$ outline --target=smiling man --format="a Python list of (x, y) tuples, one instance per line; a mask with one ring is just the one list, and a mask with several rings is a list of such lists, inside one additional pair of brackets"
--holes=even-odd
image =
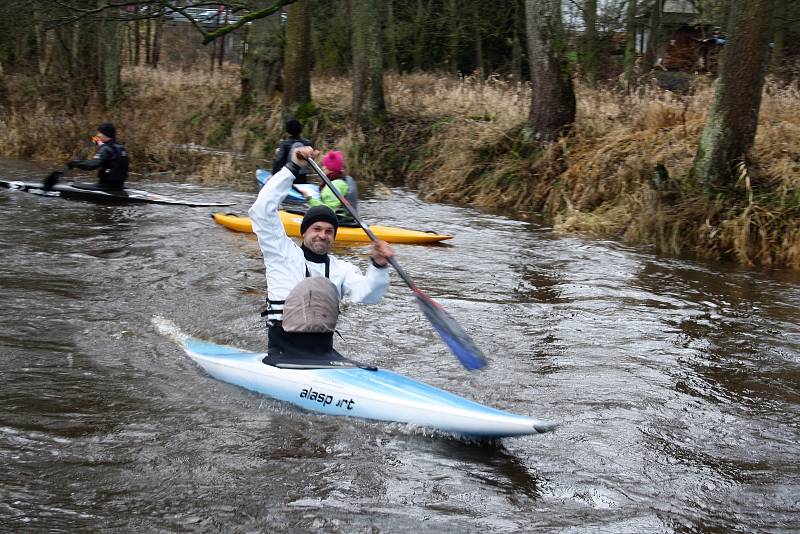
[(316, 154), (311, 146), (297, 147), (291, 152), (291, 161), (269, 180), (261, 190), (249, 213), (265, 261), (267, 284), (267, 307), (268, 353), (265, 363), (279, 365), (300, 361), (328, 361), (341, 358), (333, 349), (332, 342), (338, 315), (338, 302), (345, 299), (357, 303), (376, 303), (381, 300), (389, 285), (388, 258), (394, 256), (394, 250), (385, 242), (373, 243), (371, 251), (371, 263), (365, 275), (355, 265), (329, 254), (338, 228), (338, 218), (328, 206), (316, 206), (309, 209), (301, 224), (302, 244), (299, 246), (287, 236), (278, 213), (279, 206), (288, 194), (295, 178), (301, 175), (308, 158)]

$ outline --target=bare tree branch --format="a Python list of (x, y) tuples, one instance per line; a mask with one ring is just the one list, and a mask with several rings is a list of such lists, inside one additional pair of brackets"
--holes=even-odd
[[(251, 12), (249, 3), (240, 1), (208, 1), (184, 2), (172, 0), (109, 0), (94, 7), (89, 8), (68, 0), (43, 0), (67, 15), (53, 17), (45, 22), (46, 29), (74, 23), (105, 13), (106, 20), (130, 21), (151, 19), (174, 13), (188, 21), (203, 38), (203, 44), (207, 44), (218, 38), (236, 30), (252, 21), (272, 15), (284, 7), (298, 0), (275, 0), (271, 6)], [(190, 11), (203, 8), (216, 9), (221, 7), (227, 9), (234, 13), (247, 12), (235, 22), (221, 26), (209, 32)], [(139, 7), (138, 14), (130, 14), (127, 8)], [(103, 12), (118, 10), (117, 14), (112, 15)]]
[(223, 26), (207, 34), (203, 40), (203, 44), (207, 44), (215, 39), (233, 31), (253, 20), (266, 17), (280, 10), (283, 7), (294, 3), (298, 0), (275, 0), (272, 6), (254, 11), (241, 17), (237, 22)]

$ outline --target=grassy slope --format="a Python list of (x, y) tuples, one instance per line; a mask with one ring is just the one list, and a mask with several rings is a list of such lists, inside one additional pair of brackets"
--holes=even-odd
[[(351, 172), (363, 180), (380, 179), (419, 188), (429, 200), (451, 201), (489, 208), (541, 213), (560, 231), (620, 238), (633, 243), (653, 243), (659, 251), (735, 260), (741, 264), (800, 268), (800, 100), (797, 91), (768, 85), (762, 109), (753, 165), (742, 169), (735, 191), (707, 191), (685, 179), (714, 91), (700, 82), (692, 96), (682, 97), (656, 89), (643, 89), (637, 97), (579, 88), (579, 112), (574, 136), (537, 151), (522, 141), (520, 133), (530, 102), (529, 88), (492, 79), (485, 82), (428, 75), (387, 76), (386, 88), (389, 119), (380, 129), (364, 134), (347, 127), (350, 87), (347, 79), (315, 78), (311, 90), (320, 113), (308, 120), (304, 133), (321, 149), (344, 149)], [(278, 101), (264, 102), (242, 109), (238, 102), (238, 79), (235, 69), (214, 77), (201, 73), (166, 73), (142, 68), (125, 71), (125, 97), (110, 115), (92, 110), (78, 117), (62, 110), (56, 94), (22, 79), (9, 80), (13, 108), (0, 114), (0, 150), (4, 155), (56, 161), (75, 153), (94, 125), (103, 120), (114, 120), (133, 155), (134, 168), (139, 171), (172, 170), (190, 179), (251, 185), (253, 168), (268, 164), (281, 133), (282, 120)], [(202, 155), (174, 148), (186, 142), (230, 150), (229, 155)]]

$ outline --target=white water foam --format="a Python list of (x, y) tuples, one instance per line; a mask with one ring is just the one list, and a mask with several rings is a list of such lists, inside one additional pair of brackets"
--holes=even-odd
[(179, 344), (183, 344), (185, 340), (189, 337), (186, 333), (182, 332), (178, 326), (171, 320), (159, 315), (155, 315), (151, 318), (151, 322), (159, 334), (172, 340)]

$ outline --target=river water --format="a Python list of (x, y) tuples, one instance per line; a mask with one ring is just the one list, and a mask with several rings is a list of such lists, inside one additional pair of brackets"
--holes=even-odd
[[(291, 406), (211, 379), (152, 326), (153, 316), (166, 317), (194, 336), (254, 350), (263, 350), (263, 264), (254, 237), (225, 230), (208, 217), (211, 209), (148, 205), (107, 206), (0, 191), (0, 531), (209, 532), (797, 532), (800, 527), (800, 281), (790, 273), (759, 273), (720, 265), (655, 256), (647, 250), (614, 243), (554, 236), (547, 227), (453, 206), (420, 203), (412, 193), (398, 189), (361, 202), (364, 220), (456, 234), (448, 246), (396, 246), (399, 260), (420, 286), (456, 317), (490, 358), (490, 366), (480, 373), (465, 372), (432, 332), (397, 275), (381, 305), (344, 307), (337, 347), (355, 359), (386, 367), (485, 404), (561, 423), (554, 433), (480, 444), (397, 425), (307, 414)], [(245, 212), (255, 195), (215, 188), (143, 180), (136, 186), (169, 196), (238, 201), (233, 211)], [(26, 162), (0, 161), (3, 177), (40, 179), (44, 170)], [(341, 256), (366, 266), (366, 246), (336, 249)]]

